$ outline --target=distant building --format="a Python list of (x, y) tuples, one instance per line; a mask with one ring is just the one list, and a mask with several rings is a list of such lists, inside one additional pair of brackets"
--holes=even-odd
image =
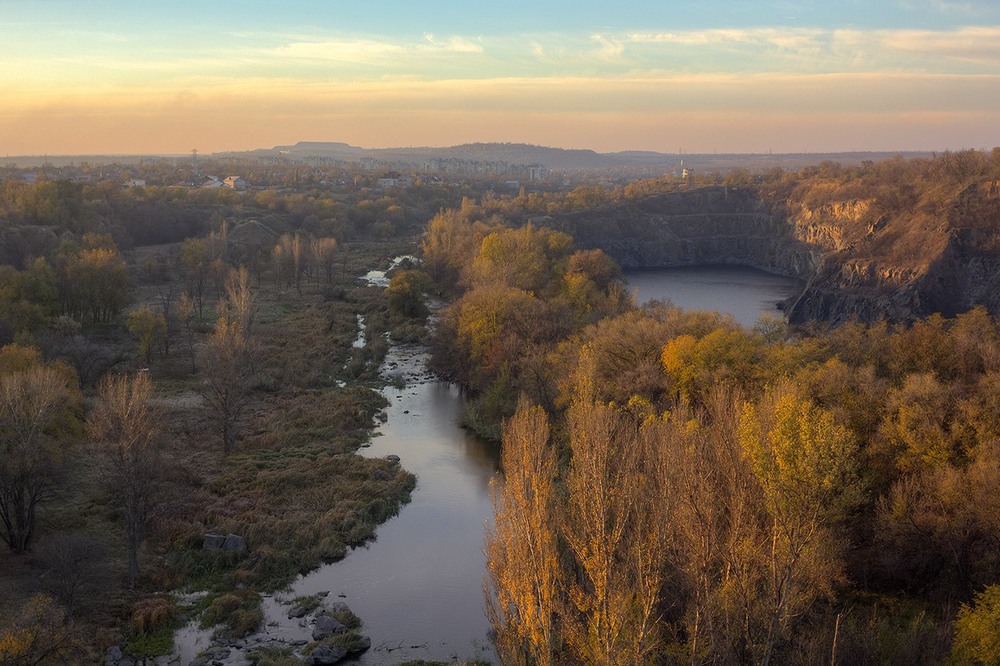
[(131, 178), (125, 181), (124, 186), (126, 188), (145, 187), (147, 182), (143, 179)]
[(533, 182), (541, 180), (545, 178), (547, 174), (547, 170), (544, 166), (537, 164), (532, 164), (527, 167), (528, 171), (529, 180)]
[(222, 185), (227, 188), (241, 191), (247, 189), (247, 182), (242, 178), (238, 176), (229, 176), (223, 181)]
[(201, 187), (206, 188), (218, 188), (223, 186), (223, 183), (217, 177), (213, 176), (208, 176), (206, 181), (201, 184)]
[(403, 188), (407, 188), (413, 186), (413, 181), (412, 177), (400, 175), (398, 172), (391, 171), (378, 179), (377, 186), (380, 189)]

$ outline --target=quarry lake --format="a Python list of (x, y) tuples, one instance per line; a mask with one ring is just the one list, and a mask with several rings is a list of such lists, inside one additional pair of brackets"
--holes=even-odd
[(637, 294), (637, 302), (644, 303), (654, 300), (668, 301), (684, 309), (714, 310), (731, 314), (739, 324), (751, 328), (761, 315), (783, 316), (776, 303), (801, 292), (802, 281), (742, 266), (715, 265), (632, 271), (625, 272), (630, 291)]

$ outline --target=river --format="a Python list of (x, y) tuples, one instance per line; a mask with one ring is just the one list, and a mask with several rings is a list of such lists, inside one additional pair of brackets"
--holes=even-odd
[[(304, 643), (310, 631), (306, 623), (287, 619), (288, 601), (296, 597), (328, 592), (330, 600), (345, 601), (364, 621), (363, 633), (371, 637), (373, 647), (358, 660), (365, 665), (397, 664), (407, 660), (495, 659), (483, 606), (484, 528), (493, 517), (488, 485), (498, 466), (498, 449), (473, 437), (457, 425), (463, 399), (457, 387), (437, 379), (426, 370), (426, 351), (419, 347), (392, 345), (382, 371), (399, 377), (402, 388), (387, 387), (383, 393), (391, 402), (373, 440), (361, 453), (368, 456), (399, 455), (403, 467), (417, 476), (417, 486), (401, 513), (378, 528), (376, 541), (349, 553), (345, 559), (299, 578), (289, 591), (265, 600), (265, 627), (259, 639)], [(780, 315), (775, 303), (797, 292), (797, 281), (742, 267), (720, 266), (646, 271), (626, 274), (638, 301), (668, 300), (681, 307), (720, 310), (731, 313), (739, 323), (750, 327), (762, 314)], [(183, 664), (210, 642), (209, 633), (190, 626), (178, 634)], [(360, 337), (364, 335), (364, 322), (359, 320)]]
[[(344, 561), (325, 567), (295, 582), (292, 597), (326, 591), (343, 598), (363, 620), (374, 647), (360, 659), (365, 664), (395, 664), (408, 659), (495, 658), (487, 634), (489, 627), (483, 610), (484, 528), (492, 516), (488, 485), (498, 466), (498, 449), (476, 439), (457, 425), (463, 399), (456, 387), (436, 379), (424, 369), (425, 353), (412, 347), (393, 346), (383, 371), (401, 376), (406, 388), (384, 390), (390, 402), (385, 423), (364, 454), (373, 456), (400, 455), (403, 467), (417, 475), (418, 483), (411, 503), (403, 508), (400, 515), (378, 528), (376, 540), (365, 548), (351, 553)], [(732, 314), (740, 324), (751, 326), (762, 314), (780, 315), (775, 303), (798, 292), (799, 282), (745, 267), (713, 266), (628, 273), (631, 289), (638, 291), (638, 300), (667, 299), (682, 307), (721, 310)]]
[(400, 515), (378, 527), (376, 541), (350, 553), (344, 561), (324, 567), (294, 582), (291, 598), (327, 591), (349, 605), (364, 621), (363, 633), (372, 638), (372, 648), (358, 660), (365, 664), (397, 664), (405, 660), (494, 659), (483, 608), (484, 527), (492, 515), (488, 484), (498, 466), (498, 448), (474, 438), (457, 425), (463, 400), (457, 386), (437, 380), (425, 370), (426, 353), (419, 348), (396, 345), (390, 351), (384, 365), (386, 373), (402, 377), (406, 388), (388, 388), (383, 392), (390, 401), (385, 420), (363, 455), (372, 456), (400, 455), (402, 466), (418, 477), (411, 502), (402, 508)]

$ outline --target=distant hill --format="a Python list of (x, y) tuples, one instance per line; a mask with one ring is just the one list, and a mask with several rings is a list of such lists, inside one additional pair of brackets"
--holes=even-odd
[[(679, 171), (684, 167), (697, 173), (725, 172), (742, 168), (754, 172), (762, 172), (775, 167), (795, 169), (829, 160), (845, 166), (859, 165), (865, 161), (879, 161), (895, 156), (910, 157), (930, 157), (931, 152), (867, 152), (756, 154), (722, 153), (718, 154), (676, 153), (636, 150), (602, 153), (587, 149), (564, 149), (521, 143), (473, 143), (444, 147), (428, 147), (363, 148), (342, 142), (302, 141), (293, 144), (243, 151), (218, 152), (206, 157), (231, 158), (271, 158), (281, 156), (292, 159), (323, 158), (348, 162), (376, 160), (394, 168), (423, 167), (438, 161), (462, 161), (470, 164), (523, 166), (540, 165), (551, 171), (573, 172), (618, 173), (633, 176), (652, 176)], [(8, 156), (0, 162), (25, 167), (36, 167), (48, 164), (63, 166), (78, 162), (136, 164), (149, 157), (166, 157), (186, 159), (187, 155), (135, 155), (74, 155)], [(493, 169), (493, 173), (502, 173), (504, 169)]]
[(484, 163), (501, 163), (523, 165), (539, 164), (550, 170), (573, 171), (593, 170), (598, 171), (632, 170), (665, 171), (687, 168), (703, 172), (722, 171), (743, 168), (753, 171), (762, 171), (773, 167), (796, 168), (831, 160), (846, 166), (858, 165), (867, 160), (878, 161), (899, 155), (905, 157), (930, 156), (930, 152), (870, 152), (759, 154), (696, 154), (666, 153), (638, 150), (603, 153), (588, 149), (564, 149), (521, 143), (473, 143), (447, 147), (428, 147), (363, 148), (340, 142), (303, 141), (289, 146), (279, 146), (252, 152), (256, 154), (273, 152), (293, 157), (325, 157), (333, 159), (355, 160), (366, 158), (389, 162), (423, 163), (436, 160), (463, 160)]
[(620, 160), (600, 154), (592, 150), (573, 150), (545, 147), (527, 144), (501, 143), (476, 143), (447, 147), (409, 147), (366, 149), (339, 142), (319, 142), (307, 141), (288, 146), (275, 146), (272, 151), (295, 157), (327, 157), (335, 159), (349, 159), (368, 158), (391, 162), (424, 162), (434, 160), (463, 160), (487, 163), (501, 162), (520, 165), (540, 164), (550, 169), (590, 169), (613, 168), (621, 164)]

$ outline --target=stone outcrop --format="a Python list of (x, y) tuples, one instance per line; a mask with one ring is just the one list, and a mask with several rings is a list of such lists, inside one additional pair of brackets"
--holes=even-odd
[(805, 279), (814, 272), (818, 255), (822, 249), (800, 241), (793, 233), (794, 229), (780, 214), (775, 214), (767, 203), (758, 200), (750, 190), (719, 187), (708, 187), (626, 201), (604, 208), (554, 217), (538, 222), (569, 233), (581, 248), (600, 248), (625, 269), (725, 264), (750, 266), (776, 274)]
[(762, 200), (753, 188), (705, 187), (619, 202), (598, 209), (531, 220), (571, 234), (580, 248), (600, 248), (626, 269), (728, 264), (747, 266), (805, 281), (803, 292), (785, 304), (789, 320), (794, 324), (819, 319), (836, 325), (854, 318), (868, 323), (876, 320), (907, 321), (939, 312), (949, 317), (978, 305), (1000, 314), (1000, 197), (989, 183), (968, 187), (942, 211), (927, 212), (902, 211), (888, 216), (875, 200), (854, 198), (811, 206), (798, 202)]

